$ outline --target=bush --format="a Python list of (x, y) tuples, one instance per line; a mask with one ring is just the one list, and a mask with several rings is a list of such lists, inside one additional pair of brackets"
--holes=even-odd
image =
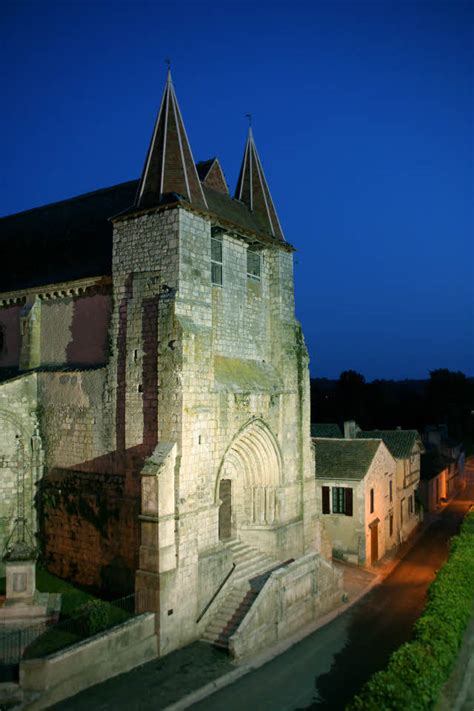
[(402, 645), (390, 658), (387, 669), (372, 676), (349, 705), (346, 711), (378, 711), (385, 709), (392, 711), (425, 711), (432, 708), (454, 665), (472, 609), (474, 584), (474, 510), (466, 516), (459, 535), (452, 538), (449, 558), (429, 588), (427, 605), (422, 615), (414, 625), (414, 640)]

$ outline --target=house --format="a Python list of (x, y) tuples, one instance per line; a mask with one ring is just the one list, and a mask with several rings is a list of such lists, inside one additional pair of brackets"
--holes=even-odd
[(382, 439), (367, 439), (319, 438), (313, 439), (315, 450), (317, 495), (328, 534), (332, 544), (333, 555), (361, 565), (372, 565), (399, 542), (396, 513), (396, 474), (397, 464)]
[[(427, 426), (423, 434), (423, 441), (427, 450), (436, 452), (447, 461), (449, 460), (446, 487), (446, 497), (450, 497), (457, 491), (463, 489), (466, 484), (464, 474), (465, 452), (462, 443), (450, 437), (446, 425), (439, 425), (437, 426)], [(428, 464), (428, 470), (430, 470), (430, 464)]]
[(448, 497), (448, 483), (450, 479), (450, 470), (454, 463), (453, 459), (445, 456), (435, 449), (428, 448), (421, 458), (421, 475), (419, 489), (419, 497), (424, 510), (430, 512), (436, 511), (442, 503), (446, 501)]
[[(268, 622), (266, 629), (289, 631), (329, 609), (341, 592), (340, 575), (332, 568), (324, 545), (314, 477), (314, 456), (310, 436), (308, 353), (294, 311), (293, 248), (285, 239), (250, 128), (234, 197), (230, 193), (217, 158), (195, 164), (171, 77), (169, 73), (141, 178), (1, 219), (0, 368), (4, 369), (0, 389), (0, 547), (9, 547), (18, 518), (39, 541), (50, 570), (63, 578), (123, 594), (136, 590), (138, 609), (156, 612), (160, 655), (202, 636), (202, 615), (217, 619), (220, 590), (238, 580), (243, 596), (250, 579), (292, 560), (290, 568), (279, 576), (278, 626)], [(249, 623), (247, 633), (263, 639)]]
[(401, 540), (405, 540), (419, 523), (420, 516), (416, 503), (416, 494), (420, 479), (420, 457), (424, 449), (420, 436), (416, 430), (404, 430), (400, 429), (388, 430), (377, 430), (363, 431), (356, 427), (356, 436), (360, 439), (369, 439), (378, 438), (382, 440), (397, 463), (396, 482), (396, 525)]

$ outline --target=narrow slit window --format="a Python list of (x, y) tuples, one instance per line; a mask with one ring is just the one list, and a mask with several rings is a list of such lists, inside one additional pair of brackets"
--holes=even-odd
[(261, 279), (261, 254), (248, 248), (247, 253), (247, 275), (250, 279), (259, 280)]
[(223, 282), (222, 277), (223, 255), (222, 242), (222, 238), (213, 236), (211, 239), (211, 284), (221, 286)]

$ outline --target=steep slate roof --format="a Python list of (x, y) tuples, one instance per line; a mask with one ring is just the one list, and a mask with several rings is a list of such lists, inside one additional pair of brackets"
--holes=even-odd
[(350, 440), (330, 438), (314, 438), (313, 442), (315, 447), (316, 479), (339, 479), (362, 480), (367, 473), (378, 449), (381, 444), (379, 440)]
[(342, 432), (338, 424), (334, 423), (311, 423), (311, 437), (338, 438), (342, 438), (343, 436)]
[(198, 175), (172, 82), (170, 70), (167, 78), (159, 111), (142, 175), (135, 204), (138, 209), (158, 205), (164, 196), (169, 193), (175, 193), (183, 196), (192, 204), (201, 209), (207, 209), (207, 204)]
[(368, 439), (378, 438), (382, 439), (394, 458), (399, 459), (409, 458), (419, 436), (417, 430), (396, 430), (381, 430), (359, 431), (356, 437)]
[[(192, 155), (169, 72), (141, 181), (131, 181), (0, 219), (0, 248), (1, 260), (0, 293), (93, 276), (111, 275), (113, 227), (110, 218), (124, 219), (138, 212), (178, 204), (211, 215), (220, 226), (270, 244), (278, 244), (291, 252), (293, 248), (284, 241), (250, 131), (240, 182), (253, 188), (248, 195), (250, 205), (230, 197), (220, 165), (216, 158), (200, 164), (199, 171), (203, 179), (201, 183)], [(263, 198), (268, 209), (262, 213)]]
[(199, 178), (203, 185), (211, 188), (226, 195), (229, 195), (229, 191), (222, 168), (217, 158), (213, 158), (206, 161), (202, 161), (196, 164), (196, 168), (198, 173)]
[(255, 144), (251, 127), (250, 126), (235, 194), (235, 198), (245, 203), (258, 220), (262, 231), (268, 232), (277, 239), (284, 241), (284, 237), (281, 227), (266, 180), (258, 153)]
[[(26, 288), (87, 277), (112, 274), (112, 244), (113, 226), (109, 218), (126, 210), (134, 203), (139, 181), (135, 180), (6, 217), (0, 218), (0, 249), (1, 259), (0, 292)], [(275, 242), (268, 234), (262, 233), (258, 221), (243, 203), (203, 185), (210, 212), (225, 224), (253, 233), (269, 243)]]
[(1, 261), (0, 288), (2, 292), (98, 275), (111, 275), (113, 227), (108, 218), (133, 204), (138, 184), (135, 180), (9, 216), (0, 218), (0, 247)]

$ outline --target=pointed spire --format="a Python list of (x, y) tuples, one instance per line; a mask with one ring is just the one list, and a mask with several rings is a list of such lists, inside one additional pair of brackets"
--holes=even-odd
[(198, 208), (207, 209), (207, 203), (198, 176), (171, 78), (171, 72), (168, 67), (167, 78), (159, 111), (136, 198), (136, 207), (148, 207), (158, 205), (163, 196), (168, 193), (176, 193), (183, 196)]
[(258, 218), (263, 230), (269, 233), (279, 240), (285, 240), (281, 227), (266, 180), (254, 140), (251, 125), (250, 125), (243, 159), (235, 194), (235, 198), (243, 202), (254, 214)]

